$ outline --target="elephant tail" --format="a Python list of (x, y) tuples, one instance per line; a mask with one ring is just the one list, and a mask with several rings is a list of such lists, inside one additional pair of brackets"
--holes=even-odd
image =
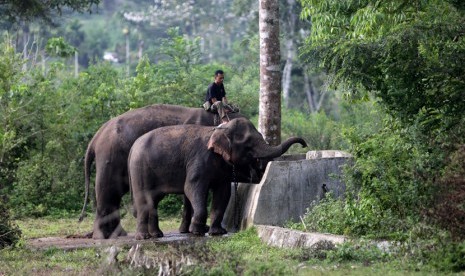
[(79, 219), (79, 223), (83, 220), (86, 215), (86, 210), (89, 194), (90, 180), (91, 166), (95, 158), (95, 153), (94, 148), (92, 143), (91, 143), (88, 148), (86, 152), (85, 159), (85, 165), (84, 163), (85, 171), (85, 197), (83, 206)]

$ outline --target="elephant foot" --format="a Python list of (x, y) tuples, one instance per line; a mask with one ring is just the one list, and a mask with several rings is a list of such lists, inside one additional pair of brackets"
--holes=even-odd
[(138, 240), (150, 239), (151, 237), (152, 236), (148, 233), (137, 232), (135, 235), (135, 239)]
[(109, 237), (110, 238), (116, 238), (120, 236), (127, 236), (127, 233), (122, 227), (120, 223), (116, 228), (111, 234)]
[[(190, 233), (191, 231), (189, 229), (189, 225), (181, 225), (179, 229), (179, 232), (182, 233)], [(207, 225), (203, 226), (205, 227), (204, 233), (207, 233), (209, 231), (210, 227)]]
[(210, 228), (209, 235), (215, 236), (216, 235), (222, 235), (227, 234), (227, 230), (222, 227), (213, 227), (213, 226)]
[(183, 222), (182, 222), (179, 228), (179, 232), (182, 233), (189, 233), (189, 223)]
[(207, 231), (209, 231), (206, 229), (210, 228), (208, 226), (204, 224), (200, 224), (192, 223), (190, 227), (190, 232), (195, 235), (200, 236), (204, 236)]
[(127, 231), (125, 231), (121, 226), (121, 232), (120, 230), (119, 236), (127, 236), (128, 235)]
[(154, 238), (160, 238), (164, 236), (163, 232), (160, 230), (156, 231), (150, 232), (150, 236)]
[(120, 224), (112, 231), (109, 231), (106, 229), (102, 227), (94, 227), (94, 229), (92, 233), (89, 233), (89, 235), (91, 234), (93, 239), (111, 239), (116, 238), (120, 236), (126, 236), (128, 235), (126, 231), (124, 230)]
[(99, 229), (94, 229), (92, 233), (92, 239), (107, 239), (107, 236)]

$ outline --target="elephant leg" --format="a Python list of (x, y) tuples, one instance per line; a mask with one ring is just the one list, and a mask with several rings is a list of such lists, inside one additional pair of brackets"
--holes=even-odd
[(153, 206), (154, 207), (149, 209), (149, 214), (148, 218), (149, 226), (148, 230), (151, 237), (156, 237), (156, 238), (165, 236), (161, 230), (160, 231), (159, 225), (158, 208), (158, 204), (161, 200), (163, 197), (163, 195), (157, 195), (152, 198)]
[(207, 203), (208, 189), (205, 187), (201, 187), (197, 186), (196, 189), (191, 189), (185, 193), (191, 203), (193, 211), (192, 221), (189, 229), (191, 233), (195, 235), (199, 235), (203, 236), (206, 232), (207, 226), (206, 228), (207, 212)]
[(209, 232), (210, 235), (222, 235), (227, 233), (227, 230), (222, 227), (221, 224), (223, 220), (224, 214), (228, 205), (231, 193), (231, 190), (229, 182), (224, 183), (226, 184), (218, 186), (213, 189), (212, 198), (212, 204), (210, 216), (211, 222), (211, 226)]
[(144, 201), (138, 204), (137, 205), (138, 214), (137, 219), (137, 224), (135, 238), (136, 240), (149, 239), (150, 235), (148, 230), (149, 216), (149, 212), (152, 207), (146, 202), (145, 201), (141, 200), (142, 201)]
[(122, 197), (128, 190), (127, 178), (124, 174), (116, 175), (110, 175), (111, 171), (105, 171), (101, 172), (97, 172), (96, 179), (96, 198), (97, 208), (93, 229), (93, 239), (103, 239), (114, 238), (127, 235), (127, 232), (122, 227), (120, 223), (120, 213), (119, 211)]
[(192, 215), (193, 213), (192, 206), (188, 198), (184, 195), (183, 198), (183, 204), (182, 219), (181, 224), (179, 228), (179, 232), (182, 233), (189, 233), (189, 227), (191, 223)]

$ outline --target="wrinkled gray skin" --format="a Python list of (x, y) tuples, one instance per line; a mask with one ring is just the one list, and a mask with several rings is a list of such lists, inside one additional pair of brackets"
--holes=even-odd
[[(90, 181), (91, 165), (95, 161), (96, 174), (95, 178), (96, 212), (93, 231), (90, 235), (95, 239), (106, 239), (126, 235), (126, 231), (121, 227), (119, 210), (122, 198), (129, 190), (127, 163), (127, 158), (132, 145), (137, 138), (150, 131), (160, 127), (173, 125), (192, 124), (211, 126), (215, 126), (215, 115), (200, 108), (191, 108), (172, 105), (157, 104), (129, 111), (108, 121), (100, 128), (89, 143), (85, 157), (85, 184), (86, 188), (85, 201), (80, 221), (84, 218), (88, 198)], [(231, 113), (229, 118), (244, 117), (239, 113)]]
[(207, 230), (206, 224), (207, 216), (207, 200), (208, 192), (212, 190), (212, 203), (210, 216), (211, 220), (210, 235), (221, 235), (227, 232), (221, 225), (225, 210), (229, 201), (233, 166), (240, 175), (255, 175), (255, 179), (260, 178), (263, 173), (260, 160), (268, 160), (280, 156), (287, 151), (292, 144), (299, 143), (305, 147), (305, 141), (300, 138), (291, 138), (277, 146), (271, 146), (266, 143), (262, 136), (248, 119), (239, 118), (217, 128), (194, 125), (173, 126), (156, 129), (142, 136), (134, 143), (128, 158), (129, 178), (135, 207), (137, 211), (137, 224), (136, 239), (146, 239), (154, 237), (163, 237), (163, 232), (159, 229), (157, 208), (158, 204), (166, 194), (184, 194), (190, 203), (192, 213), (183, 216), (183, 225), (190, 225), (190, 232), (197, 235), (204, 235)]

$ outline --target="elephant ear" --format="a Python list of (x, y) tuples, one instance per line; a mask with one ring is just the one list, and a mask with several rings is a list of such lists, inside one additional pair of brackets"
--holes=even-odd
[(230, 163), (231, 159), (231, 142), (229, 138), (227, 136), (224, 130), (225, 129), (216, 129), (210, 138), (207, 146), (208, 150), (212, 150), (216, 153), (222, 155), (223, 159)]

